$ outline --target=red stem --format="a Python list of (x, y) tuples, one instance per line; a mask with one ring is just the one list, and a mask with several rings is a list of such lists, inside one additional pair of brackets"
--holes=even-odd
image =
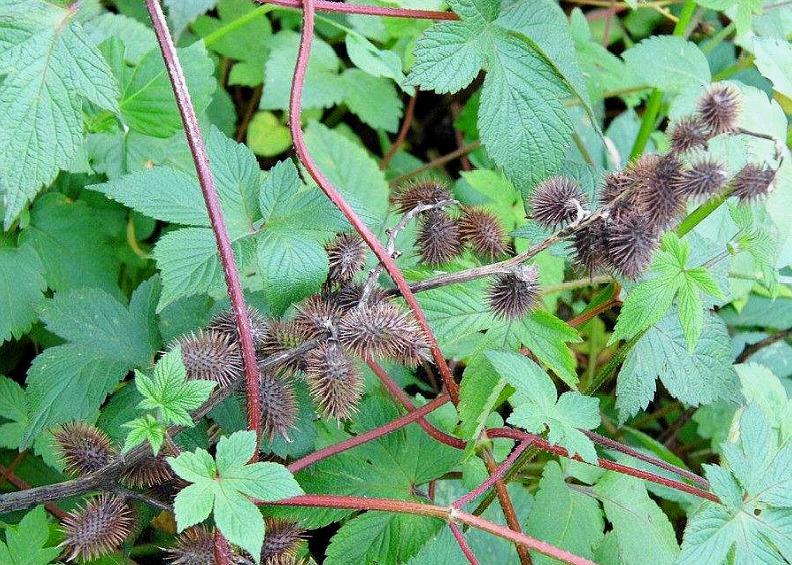
[(183, 70), (176, 54), (176, 49), (164, 16), (159, 0), (146, 0), (146, 4), (163, 57), (182, 120), (186, 137), (191, 151), (198, 179), (209, 216), (211, 226), (215, 237), (240, 340), (246, 382), (247, 396), (248, 428), (256, 431), (257, 443), (261, 437), (260, 421), (261, 423), (259, 379), (252, 333), (233, 251), (223, 217), (218, 195), (211, 170), (203, 138), (189, 93)]
[(435, 399), (423, 406), (409, 413), (386, 424), (359, 435), (319, 450), (293, 462), (287, 467), (291, 472), (295, 473), (319, 461), (396, 431), (422, 418), (429, 413), (450, 401), (448, 396), (444, 395)]
[(479, 565), (478, 561), (459, 527), (454, 522), (449, 524), (450, 529), (468, 562), (472, 565)]
[[(409, 412), (413, 412), (417, 409), (406, 393), (401, 388), (398, 384), (394, 382), (383, 368), (379, 364), (369, 358), (367, 362), (369, 366), (392, 396)], [(430, 436), (438, 441), (459, 449), (465, 449), (466, 445), (465, 441), (445, 433), (434, 426), (423, 418), (419, 418), (418, 423)]]
[(381, 170), (385, 170), (391, 160), (405, 140), (413, 120), (415, 106), (418, 93), (417, 91), (410, 99), (407, 106), (401, 127), (396, 138), (381, 161), (379, 167)]
[(219, 530), (216, 530), (214, 536), (214, 561), (215, 565), (233, 565), (232, 558), (233, 553), (229, 543)]
[[(453, 12), (445, 12), (424, 10), (391, 8), (351, 4), (327, 0), (315, 0), (315, 7), (317, 11), (368, 15), (416, 19), (445, 20), (458, 20), (459, 16)], [(260, 4), (272, 4), (280, 6), (299, 9), (303, 8), (302, 0), (255, 0)]]
[(328, 495), (312, 495), (308, 494), (272, 502), (259, 503), (267, 505), (317, 507), (356, 510), (371, 510), (414, 514), (438, 518), (450, 522), (459, 522), (525, 546), (530, 549), (573, 565), (595, 565), (593, 562), (547, 543), (473, 515), (451, 508), (434, 505), (391, 499)]
[[(670, 479), (648, 472), (636, 469), (600, 458), (597, 463), (599, 467), (645, 480), (671, 488), (714, 502), (719, 503), (718, 497), (711, 493), (681, 482)], [(570, 456), (566, 449), (549, 443), (541, 437), (518, 430), (506, 428), (487, 429), (488, 436), (492, 438), (499, 437), (505, 437), (518, 440), (530, 440), (533, 446), (546, 452), (569, 458)], [(580, 457), (576, 455), (572, 459), (583, 461)]]
[[(306, 146), (300, 122), (302, 94), (308, 62), (310, 55), (314, 28), (315, 0), (303, 0), (303, 26), (297, 60), (293, 78), (289, 110), (289, 118), (290, 128), (297, 156), (308, 172), (329, 198), (344, 215), (353, 227), (372, 250), (387, 271), (415, 316), (418, 323), (426, 335), (434, 358), (453, 403), (458, 404), (458, 387), (438, 345), (424, 314), (403, 275), (393, 259), (375, 235), (353, 210), (338, 191), (323, 174), (311, 157)], [(338, 3), (334, 6), (343, 6), (346, 4)]]
[(479, 496), (494, 485), (496, 481), (500, 480), (514, 464), (523, 451), (533, 443), (533, 440), (525, 440), (517, 446), (507, 458), (501, 464), (494, 472), (475, 489), (460, 497), (451, 504), (455, 507), (460, 509), (467, 503)]

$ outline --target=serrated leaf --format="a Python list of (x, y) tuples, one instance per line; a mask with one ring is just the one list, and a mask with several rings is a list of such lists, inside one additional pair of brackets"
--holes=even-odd
[(102, 108), (113, 111), (117, 109), (118, 87), (107, 64), (95, 46), (91, 43), (72, 9), (58, 7), (48, 2), (34, 0), (15, 7), (9, 6), (0, 19), (0, 33), (9, 39), (0, 54), (0, 76), (5, 75), (0, 87), (0, 178), (3, 189), (4, 223), (7, 230), (25, 205), (43, 186), (49, 184), (60, 170), (68, 167), (76, 157), (82, 141), (83, 127), (82, 105), (84, 99)]
[(373, 128), (395, 133), (398, 129), (402, 112), (402, 104), (395, 87), (391, 81), (383, 78), (374, 77), (358, 69), (348, 69), (343, 73), (342, 78), (344, 82), (345, 94), (344, 100), (350, 111), (356, 115), (365, 123)]
[(0, 412), (3, 418), (10, 421), (0, 424), (0, 447), (11, 449), (17, 449), (20, 444), (27, 425), (26, 396), (22, 387), (14, 381), (4, 376), (0, 376)]
[(645, 333), (629, 353), (618, 376), (616, 405), (622, 422), (646, 407), (653, 397), (655, 389), (655, 379), (659, 377), (672, 396), (689, 405), (709, 404), (719, 399), (731, 399), (737, 387), (736, 375), (731, 365), (731, 356), (728, 333), (721, 319), (713, 314), (705, 313), (702, 334), (694, 349), (690, 351), (676, 312), (670, 311), (663, 320)]
[(465, 438), (474, 439), (478, 437), (507, 382), (497, 373), (484, 355), (476, 355), (466, 367), (460, 384), (458, 409), (462, 427), (462, 434)]
[(35, 250), (29, 244), (18, 247), (0, 246), (0, 343), (7, 340), (20, 338), (29, 330), (33, 323), (37, 319), (36, 308), (44, 298), (43, 293), (47, 286), (44, 276), (44, 268)]
[(672, 36), (658, 36), (645, 39), (625, 52), (623, 56), (631, 72), (638, 76), (643, 84), (655, 87), (666, 92), (677, 93), (689, 87), (695, 87), (708, 84), (710, 80), (710, 70), (706, 57), (696, 45), (680, 37)]
[(149, 443), (155, 456), (158, 454), (164, 440), (167, 431), (162, 423), (158, 422), (153, 416), (147, 414), (122, 425), (129, 430), (122, 449), (122, 453), (126, 453), (141, 443), (145, 441)]
[(353, 33), (348, 33), (345, 38), (345, 44), (349, 58), (355, 66), (364, 71), (371, 77), (383, 77), (392, 79), (395, 83), (401, 86), (404, 84), (405, 77), (402, 71), (402, 62), (400, 57), (396, 52), (378, 48), (363, 36)]
[(174, 31), (174, 35), (177, 37), (184, 31), (187, 26), (200, 16), (215, 6), (217, 0), (165, 0), (164, 3), (168, 10), (168, 17), (170, 24)]
[(515, 397), (511, 400), (515, 410), (507, 421), (532, 433), (542, 433), (547, 429), (549, 442), (563, 447), (569, 451), (571, 455), (578, 454), (585, 462), (596, 463), (597, 456), (593, 443), (579, 429), (594, 429), (600, 425), (599, 404), (598, 399), (584, 396), (577, 391), (565, 392), (558, 398), (555, 386), (549, 376), (537, 365), (525, 356), (510, 352), (489, 351), (486, 355), (499, 375), (516, 389)]
[(6, 541), (0, 541), (0, 562), (9, 565), (43, 565), (54, 563), (61, 551), (60, 547), (49, 547), (48, 542), (50, 535), (50, 529), (44, 505), (40, 505), (27, 513), (17, 525), (8, 525), (4, 528)]
[(792, 46), (789, 42), (778, 38), (768, 37), (754, 37), (752, 43), (756, 66), (765, 77), (772, 81), (774, 90), (788, 98), (792, 98), (792, 80), (784, 69), (788, 69), (792, 63)]
[[(132, 69), (115, 69), (122, 89), (120, 108), (122, 119), (132, 129), (150, 136), (165, 138), (171, 136), (182, 128), (181, 120), (160, 50), (155, 47), (143, 56), (138, 64)], [(214, 66), (202, 42), (196, 42), (189, 47), (179, 49), (177, 53), (184, 70), (190, 95), (196, 111), (199, 115), (206, 110), (216, 87), (216, 82), (213, 76)]]
[[(558, 463), (551, 461), (546, 464), (526, 525), (526, 533), (584, 558), (593, 558), (593, 550), (603, 538), (604, 523), (603, 514), (596, 500), (582, 493), (574, 491), (566, 485), (562, 471)], [(538, 553), (532, 555), (535, 565), (548, 565), (557, 561)]]

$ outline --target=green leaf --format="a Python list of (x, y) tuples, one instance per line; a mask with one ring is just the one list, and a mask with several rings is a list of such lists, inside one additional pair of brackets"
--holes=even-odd
[(18, 449), (27, 426), (26, 399), (24, 389), (14, 381), (4, 376), (0, 376), (0, 415), (9, 422), (0, 424), (0, 447), (11, 449)]
[(673, 526), (660, 508), (649, 496), (644, 485), (640, 480), (613, 472), (607, 472), (594, 487), (595, 494), (602, 502), (606, 517), (613, 527), (619, 550), (620, 563), (639, 565), (646, 562), (646, 556), (651, 555), (652, 563), (669, 564), (674, 563), (679, 551)]
[[(603, 531), (605, 526), (602, 512), (596, 500), (584, 494), (571, 489), (566, 484), (559, 464), (551, 460), (545, 465), (536, 495), (526, 525), (526, 533), (584, 558), (592, 559), (594, 549), (604, 537)], [(534, 565), (548, 565), (557, 561), (540, 554), (533, 554)]]
[(402, 104), (393, 83), (389, 80), (372, 76), (358, 69), (348, 69), (342, 74), (345, 90), (345, 102), (351, 112), (356, 115), (365, 123), (374, 128), (394, 133), (398, 130), (402, 113)]
[[(159, 48), (155, 47), (143, 56), (139, 63), (131, 71), (127, 68), (115, 69), (122, 89), (120, 107), (122, 119), (132, 129), (150, 136), (163, 138), (171, 136), (182, 128), (181, 118), (176, 105), (172, 89)], [(190, 95), (197, 114), (202, 114), (209, 104), (217, 84), (213, 76), (214, 66), (202, 42), (196, 42), (189, 47), (176, 51), (184, 70)]]
[(778, 38), (768, 37), (754, 37), (752, 43), (756, 66), (763, 75), (773, 82), (773, 89), (788, 98), (792, 98), (792, 80), (786, 70), (792, 65), (792, 46), (789, 42)]
[(484, 427), (489, 415), (495, 407), (506, 384), (506, 380), (499, 375), (492, 366), (485, 355), (476, 355), (465, 368), (460, 386), (459, 395), (460, 401), (458, 405), (459, 415), (462, 425), (462, 434), (465, 438), (472, 439), (477, 438)]
[(405, 77), (402, 71), (402, 62), (400, 56), (394, 51), (379, 49), (363, 36), (355, 33), (346, 33), (345, 44), (349, 58), (355, 66), (364, 71), (371, 77), (379, 77), (390, 78), (400, 86), (404, 85)]
[(511, 424), (521, 427), (532, 433), (541, 433), (548, 430), (548, 442), (562, 446), (569, 451), (571, 455), (578, 454), (583, 460), (596, 464), (597, 456), (593, 443), (579, 429), (594, 429), (600, 425), (599, 402), (596, 398), (586, 397), (575, 391), (565, 392), (558, 398), (555, 386), (550, 378), (541, 368), (528, 358), (518, 353), (491, 351), (486, 354), (496, 371), (517, 390), (512, 402), (515, 408), (508, 420)]
[(48, 541), (50, 534), (50, 530), (46, 512), (42, 504), (27, 513), (17, 525), (9, 525), (4, 528), (6, 543), (0, 542), (0, 562), (9, 565), (43, 565), (54, 563), (61, 551), (60, 547), (48, 547)]
[(174, 507), (179, 531), (206, 519), (212, 511), (218, 528), (229, 541), (245, 549), (258, 563), (265, 531), (263, 518), (257, 507), (246, 497), (250, 496), (265, 501), (273, 501), (304, 493), (287, 469), (280, 464), (259, 462), (248, 464), (256, 448), (255, 432), (243, 431), (221, 439), (217, 447), (216, 461), (204, 450), (198, 449), (193, 452), (185, 452), (175, 458), (167, 458), (176, 475), (193, 484), (180, 491), (175, 500)]
[(44, 298), (43, 293), (47, 286), (44, 276), (44, 268), (35, 250), (30, 244), (17, 247), (9, 247), (0, 245), (0, 343), (7, 340), (21, 338), (31, 327), (33, 323), (37, 318), (36, 307)]
[[(218, 18), (207, 16), (199, 16), (191, 27), (192, 31), (204, 38), (222, 29), (234, 31), (219, 38), (213, 38), (207, 47), (221, 55), (259, 67), (259, 85), (263, 76), (263, 69), (268, 50), (268, 41), (271, 35), (271, 26), (264, 10), (252, 4), (238, 2), (234, 0), (217, 0), (217, 8)], [(244, 23), (238, 22), (242, 17)]]
[(629, 353), (618, 377), (616, 406), (619, 411), (619, 418), (622, 423), (646, 407), (653, 397), (655, 390), (655, 378), (659, 378), (670, 394), (684, 403), (695, 406), (714, 402), (719, 399), (731, 399), (737, 389), (736, 375), (731, 365), (732, 357), (729, 338), (725, 325), (718, 316), (708, 313), (704, 316), (702, 336), (692, 352), (688, 347), (682, 328), (675, 312), (671, 311), (663, 320), (645, 333)]
[(82, 141), (83, 129), (83, 99), (107, 110), (117, 111), (118, 88), (108, 66), (98, 50), (89, 40), (74, 10), (61, 7), (39, 0), (3, 6), (5, 12), (0, 18), (0, 35), (6, 38), (0, 56), (0, 76), (4, 76), (0, 88), (0, 176), (3, 180), (4, 223), (6, 230), (38, 191), (53, 180), (60, 169), (67, 169), (76, 158)]
[(200, 380), (187, 380), (187, 375), (181, 355), (181, 348), (177, 346), (160, 358), (155, 367), (151, 379), (137, 370), (135, 384), (144, 399), (139, 403), (142, 408), (159, 410), (165, 423), (189, 427), (193, 427), (193, 422), (189, 412), (201, 406), (209, 397), (216, 383), (212, 381)]
[(288, 127), (284, 126), (276, 116), (270, 112), (263, 111), (255, 113), (248, 127), (247, 136), (247, 144), (255, 154), (266, 157), (270, 157), (278, 155), (291, 147), (292, 143), (292, 139)]
[(122, 425), (129, 430), (122, 449), (122, 453), (126, 453), (141, 443), (145, 441), (149, 443), (155, 456), (158, 454), (167, 433), (166, 427), (155, 419), (152, 415), (147, 414)]
[(95, 210), (81, 200), (72, 201), (60, 193), (48, 193), (37, 199), (31, 211), (31, 223), (20, 233), (20, 246), (32, 246), (40, 258), (48, 286), (55, 291), (86, 287), (94, 287), (117, 293), (117, 275), (120, 262)]
[(708, 84), (711, 79), (709, 65), (705, 56), (695, 44), (680, 37), (672, 36), (658, 36), (645, 39), (633, 47), (624, 52), (623, 57), (630, 71), (640, 79), (641, 83), (671, 93), (678, 93), (689, 87), (696, 87)]
[(164, 0), (164, 3), (168, 10), (168, 18), (170, 25), (173, 29), (174, 35), (177, 37), (185, 30), (187, 26), (200, 16), (215, 6), (217, 0)]
[(27, 447), (46, 427), (73, 420), (86, 419), (93, 416), (106, 397), (131, 368), (148, 366), (160, 342), (154, 333), (152, 318), (158, 293), (152, 287), (157, 283), (155, 279), (141, 284), (133, 295), (128, 309), (102, 291), (91, 289), (59, 293), (45, 307), (42, 316), (49, 330), (64, 338), (68, 343), (48, 348), (34, 359), (27, 374), (28, 426), (21, 447)]

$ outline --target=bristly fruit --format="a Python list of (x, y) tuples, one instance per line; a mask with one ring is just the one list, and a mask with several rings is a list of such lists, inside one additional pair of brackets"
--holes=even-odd
[(199, 331), (176, 339), (175, 344), (181, 345), (181, 355), (189, 379), (211, 380), (216, 382), (221, 386), (226, 386), (242, 375), (243, 367), (241, 355), (238, 344), (229, 335), (216, 330)]
[(261, 553), (261, 563), (267, 565), (279, 565), (291, 562), (295, 558), (299, 545), (302, 541), (304, 532), (295, 522), (267, 517), (265, 520), (265, 528), (266, 532), (264, 542)]
[(450, 191), (444, 184), (436, 180), (425, 180), (411, 183), (399, 188), (393, 197), (393, 201), (397, 209), (400, 213), (405, 214), (420, 205), (424, 205), (435, 204), (452, 198)]
[(459, 231), (462, 241), (470, 245), (475, 253), (491, 258), (497, 257), (504, 254), (507, 250), (506, 236), (500, 221), (495, 215), (488, 211), (480, 208), (464, 207), (459, 223)]
[(534, 307), (540, 295), (540, 290), (538, 282), (538, 269), (534, 266), (519, 265), (510, 272), (497, 275), (490, 287), (488, 300), (490, 308), (497, 316), (506, 319), (514, 319), (522, 317)]
[(340, 420), (349, 419), (357, 409), (357, 405), (363, 392), (363, 382), (351, 357), (335, 342), (330, 340), (309, 352), (306, 356), (306, 379), (309, 389), (310, 396), (322, 414), (328, 417)]
[(110, 438), (102, 431), (95, 427), (81, 422), (73, 422), (65, 424), (53, 432), (54, 437), (61, 454), (65, 470), (69, 473), (75, 475), (86, 475), (97, 471), (110, 463), (117, 454), (116, 449), (112, 446)]
[(622, 217), (618, 222), (611, 225), (608, 230), (608, 259), (611, 265), (617, 272), (630, 279), (636, 279), (644, 272), (651, 262), (652, 254), (657, 247), (658, 241), (657, 233), (644, 215), (636, 213)]
[(63, 544), (66, 548), (66, 560), (80, 559), (89, 561), (115, 550), (119, 547), (129, 535), (133, 527), (134, 522), (131, 511), (123, 498), (104, 493), (88, 501), (84, 507), (75, 509), (64, 518), (62, 524), (65, 538)]
[(591, 223), (582, 227), (575, 232), (573, 242), (573, 247), (575, 251), (575, 260), (590, 276), (607, 265), (608, 259), (608, 238), (609, 226), (607, 222), (600, 217)]
[(268, 438), (273, 439), (278, 436), (289, 439), (288, 432), (294, 427), (298, 412), (292, 385), (287, 375), (266, 371), (261, 371), (260, 376), (261, 416), (261, 427), (263, 432)]
[(444, 211), (435, 209), (429, 211), (422, 216), (418, 232), (417, 242), (422, 261), (428, 265), (439, 265), (452, 259), (460, 253), (461, 249), (460, 231), (457, 222)]
[(776, 174), (776, 170), (750, 163), (744, 166), (735, 176), (732, 181), (732, 195), (737, 197), (743, 202), (747, 202), (766, 195), (769, 191)]
[(214, 563), (214, 531), (202, 526), (196, 526), (187, 529), (177, 537), (176, 546), (166, 549), (168, 563), (172, 565), (209, 565)]
[[(362, 284), (350, 283), (331, 293), (323, 294), (323, 298), (337, 307), (343, 313), (358, 305), (362, 298), (364, 288)], [(375, 303), (387, 300), (387, 296), (382, 288), (375, 285), (371, 290), (367, 298), (367, 303)]]
[(697, 107), (698, 115), (708, 131), (709, 135), (713, 136), (734, 131), (740, 111), (740, 94), (735, 87), (724, 83), (711, 86), (700, 100)]
[(366, 256), (366, 246), (362, 239), (356, 234), (348, 233), (341, 233), (325, 246), (328, 256), (329, 270), (327, 280), (327, 285), (343, 285), (349, 283), (357, 273), (364, 267)]
[(149, 488), (163, 484), (175, 478), (171, 468), (167, 462), (163, 453), (156, 456), (151, 455), (144, 458), (126, 469), (122, 475), (122, 481), (129, 486), (137, 488)]
[(577, 182), (569, 178), (561, 176), (557, 176), (548, 179), (536, 186), (531, 197), (532, 209), (532, 218), (542, 226), (553, 229), (576, 220), (587, 205), (587, 201)]
[(668, 228), (684, 210), (685, 200), (683, 195), (677, 188), (681, 174), (681, 162), (672, 153), (660, 156), (652, 155), (650, 159), (643, 160), (635, 169), (637, 175), (643, 175), (644, 181), (638, 195), (641, 210), (646, 220), (650, 222), (653, 230), (658, 231)]
[[(247, 312), (250, 323), (254, 346), (257, 347), (265, 340), (269, 330), (270, 324), (266, 317), (255, 307), (247, 305)], [(229, 309), (221, 312), (214, 317), (210, 323), (208, 329), (217, 331), (227, 335), (234, 341), (239, 342), (239, 335), (237, 330), (236, 321), (233, 311)]]
[(707, 143), (711, 136), (706, 125), (699, 116), (689, 116), (681, 119), (674, 125), (669, 137), (672, 151), (678, 153), (684, 153), (688, 151), (699, 149), (706, 149)]
[(380, 302), (372, 304), (362, 304), (346, 313), (339, 323), (338, 330), (338, 337), (341, 344), (360, 357), (365, 359), (369, 357), (380, 358), (390, 358), (403, 362), (414, 359), (416, 350), (427, 346), (426, 339), (422, 331), (410, 314), (401, 310), (392, 302)]
[[(305, 342), (292, 321), (276, 321), (271, 324), (271, 330), (265, 342), (259, 350), (258, 360), (261, 364), (267, 357), (293, 349)], [(296, 356), (280, 364), (277, 368), (292, 372), (304, 369), (303, 356)]]
[(342, 313), (338, 305), (318, 295), (315, 295), (310, 297), (297, 308), (298, 312), (293, 321), (294, 327), (299, 336), (306, 340), (331, 335), (340, 318)]
[(689, 169), (683, 170), (677, 179), (676, 184), (676, 189), (683, 195), (687, 197), (704, 197), (713, 195), (719, 193), (725, 185), (728, 178), (727, 171), (722, 163), (711, 158), (705, 158), (693, 164)]

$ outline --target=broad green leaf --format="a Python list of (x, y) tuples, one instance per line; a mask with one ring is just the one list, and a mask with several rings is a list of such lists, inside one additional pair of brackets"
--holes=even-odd
[(19, 384), (9, 378), (0, 375), (0, 413), (4, 419), (10, 421), (0, 424), (0, 447), (11, 449), (18, 449), (27, 425), (27, 416), (25, 392)]
[(229, 32), (221, 37), (213, 36), (207, 47), (213, 51), (249, 65), (259, 67), (258, 73), (259, 77), (258, 85), (263, 77), (263, 68), (266, 60), (268, 48), (268, 41), (271, 35), (271, 24), (266, 16), (265, 11), (253, 4), (241, 3), (234, 0), (217, 0), (217, 13), (219, 18), (208, 16), (199, 16), (191, 26), (192, 31), (204, 38), (222, 30)]
[(460, 386), (459, 395), (460, 401), (458, 405), (459, 415), (462, 425), (462, 433), (465, 438), (474, 439), (478, 437), (483, 428), (490, 413), (494, 408), (506, 384), (506, 380), (497, 373), (484, 355), (476, 355), (465, 368)]
[(517, 353), (490, 351), (486, 355), (498, 374), (516, 389), (516, 393), (511, 401), (515, 408), (507, 422), (523, 428), (532, 433), (542, 433), (547, 429), (549, 442), (563, 447), (569, 451), (571, 455), (578, 454), (585, 462), (596, 463), (597, 455), (592, 442), (579, 429), (594, 429), (600, 425), (599, 399), (584, 396), (576, 391), (565, 392), (559, 397), (551, 379), (541, 368), (528, 358)]
[(142, 408), (158, 410), (165, 423), (189, 427), (193, 427), (193, 422), (189, 412), (196, 409), (208, 399), (216, 383), (212, 381), (187, 379), (187, 375), (181, 355), (181, 348), (177, 346), (160, 358), (155, 367), (151, 378), (136, 370), (135, 384), (143, 398), (140, 404)]
[(153, 416), (147, 414), (144, 416), (138, 417), (127, 423), (123, 424), (123, 428), (129, 429), (121, 453), (125, 453), (145, 441), (149, 443), (155, 456), (159, 453), (167, 431), (164, 425), (156, 420)]
[[(143, 56), (139, 63), (131, 69), (126, 68), (114, 69), (118, 76), (122, 91), (120, 106), (122, 120), (132, 129), (150, 136), (165, 138), (172, 135), (182, 128), (181, 120), (175, 101), (172, 89), (159, 48), (155, 47)], [(178, 50), (178, 55), (184, 70), (190, 95), (196, 111), (199, 115), (206, 110), (216, 86), (216, 82), (213, 76), (214, 65), (201, 42), (197, 42), (189, 47)]]
[(343, 74), (345, 93), (345, 102), (351, 112), (356, 115), (365, 123), (374, 128), (394, 133), (398, 130), (402, 113), (402, 104), (395, 87), (391, 81), (383, 78), (374, 77), (358, 69), (348, 69)]
[[(565, 482), (560, 466), (552, 461), (546, 464), (526, 525), (526, 533), (584, 558), (592, 559), (594, 549), (603, 538), (604, 523), (602, 510), (596, 500), (585, 494), (571, 489)], [(557, 561), (535, 552), (532, 556), (535, 565), (548, 565)]]
[(639, 565), (646, 562), (647, 555), (651, 555), (651, 563), (664, 564), (671, 564), (675, 562), (679, 550), (673, 528), (669, 520), (660, 508), (649, 496), (644, 485), (640, 480), (613, 472), (607, 472), (594, 487), (595, 494), (602, 502), (606, 517), (613, 527), (619, 548), (620, 562), (630, 565)]
[(125, 59), (132, 64), (137, 64), (144, 55), (157, 45), (155, 36), (152, 29), (140, 21), (121, 14), (111, 13), (105, 13), (92, 19), (89, 28), (85, 30), (90, 36), (94, 43), (98, 45), (110, 38), (115, 37), (120, 39), (125, 47)]
[(755, 63), (760, 72), (767, 78), (772, 81), (774, 90), (788, 98), (792, 98), (792, 81), (787, 70), (792, 66), (792, 45), (787, 41), (771, 37), (754, 37), (752, 45), (755, 56)]
[(186, 28), (191, 23), (200, 16), (215, 6), (217, 0), (164, 0), (164, 3), (168, 10), (168, 20), (177, 38)]
[(0, 76), (4, 76), (0, 87), (0, 186), (3, 190), (4, 223), (6, 230), (38, 191), (53, 180), (60, 169), (67, 169), (76, 158), (82, 141), (83, 129), (83, 99), (111, 112), (117, 110), (118, 87), (107, 64), (97, 49), (89, 40), (77, 17), (79, 11), (60, 7), (41, 0), (4, 4), (4, 13), (0, 17), (0, 35), (6, 38), (0, 56)]
[(670, 93), (678, 93), (686, 88), (709, 84), (711, 76), (708, 63), (705, 56), (695, 44), (675, 36), (656, 36), (645, 39), (622, 54), (630, 71), (636, 75), (643, 84), (657, 88)]
[(643, 335), (629, 353), (618, 377), (616, 406), (619, 411), (619, 418), (622, 423), (646, 407), (653, 397), (655, 390), (655, 379), (659, 377), (670, 394), (685, 403), (695, 406), (733, 398), (737, 386), (735, 373), (731, 366), (731, 356), (728, 333), (721, 319), (713, 314), (705, 313), (702, 335), (692, 352), (689, 348), (676, 313), (672, 310), (662, 320)]
[(17, 525), (10, 525), (4, 528), (5, 542), (0, 541), (0, 562), (9, 565), (43, 565), (54, 563), (61, 551), (60, 547), (48, 547), (48, 541), (51, 534), (46, 512), (42, 504), (27, 513)]
[(279, 119), (272, 112), (260, 111), (254, 115), (248, 127), (247, 136), (247, 144), (255, 154), (267, 157), (275, 156), (280, 154), (291, 147), (292, 143), (291, 135), (289, 129), (281, 123)]
[(345, 44), (349, 57), (353, 64), (373, 77), (383, 77), (392, 79), (395, 83), (401, 86), (404, 84), (405, 77), (402, 71), (402, 61), (397, 53), (389, 50), (379, 49), (363, 36), (355, 33), (346, 33)]
[(33, 247), (41, 260), (48, 287), (56, 291), (86, 287), (93, 287), (117, 293), (117, 274), (120, 261), (94, 209), (81, 200), (72, 201), (60, 193), (49, 193), (38, 198), (31, 211), (31, 223), (20, 233), (21, 246), (29, 245)]
[(18, 247), (7, 246), (0, 244), (0, 343), (7, 340), (21, 338), (30, 328), (37, 318), (36, 307), (44, 298), (43, 293), (47, 286), (44, 276), (44, 267), (35, 250), (29, 244)]
[(203, 520), (213, 511), (215, 524), (228, 540), (246, 550), (258, 563), (265, 532), (263, 517), (255, 505), (246, 497), (251, 496), (263, 501), (273, 501), (304, 493), (287, 468), (275, 463), (248, 463), (256, 448), (256, 439), (254, 431), (235, 432), (218, 443), (216, 462), (205, 450), (198, 449), (193, 452), (184, 452), (176, 458), (169, 457), (168, 461), (176, 474), (192, 484), (180, 491), (175, 500), (174, 507), (179, 531)]
[(490, 328), (496, 324), (495, 318), (488, 306), (486, 300), (486, 284), (482, 281), (476, 281), (460, 285), (452, 285), (419, 293), (417, 297), (422, 308), (442, 349), (463, 338)]

